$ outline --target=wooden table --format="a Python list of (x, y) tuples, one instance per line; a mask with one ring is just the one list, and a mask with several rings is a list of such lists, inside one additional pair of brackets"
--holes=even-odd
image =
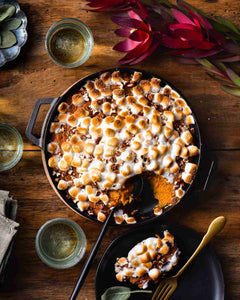
[[(76, 0), (69, 1), (21, 0), (20, 3), (28, 18), (28, 40), (17, 60), (0, 69), (0, 120), (14, 125), (20, 132), (24, 141), (24, 154), (19, 164), (9, 171), (0, 173), (0, 188), (10, 190), (12, 195), (19, 200), (18, 221), (21, 225), (17, 236), (11, 261), (8, 270), (8, 281), (0, 290), (0, 299), (68, 299), (83, 264), (99, 233), (101, 226), (78, 216), (63, 204), (51, 188), (44, 173), (39, 149), (28, 141), (25, 135), (25, 129), (36, 100), (42, 97), (58, 96), (70, 85), (84, 76), (100, 70), (116, 66), (121, 54), (112, 50), (113, 45), (120, 40), (112, 32), (118, 27), (111, 22), (109, 16), (102, 14), (96, 14), (83, 10), (84, 4)], [(222, 263), (226, 287), (226, 300), (239, 299), (240, 291), (240, 262), (239, 258), (240, 244), (240, 227), (239, 223), (240, 203), (240, 120), (239, 114), (240, 106), (240, 98), (228, 95), (221, 90), (219, 84), (208, 77), (202, 68), (192, 65), (183, 65), (170, 58), (162, 58), (157, 55), (135, 66), (157, 73), (181, 90), (190, 103), (198, 118), (205, 144), (210, 152), (218, 158), (218, 168), (206, 193), (180, 205), (159, 222), (173, 221), (190, 227), (203, 234), (211, 220), (218, 215), (226, 215), (227, 224), (223, 232), (216, 237), (212, 243)], [(68, 270), (54, 270), (44, 265), (37, 256), (34, 243), (37, 231), (44, 222), (55, 217), (65, 217), (76, 221), (86, 233), (88, 244), (84, 260), (76, 266)], [(44, 47), (44, 39), (47, 31), (51, 24), (64, 17), (74, 17), (82, 20), (89, 25), (94, 35), (95, 45), (90, 59), (81, 67), (74, 69), (65, 69), (54, 64), (49, 58)], [(195, 0), (190, 3), (205, 11), (225, 17), (240, 26), (240, 2), (235, 0)], [(109, 228), (97, 257), (78, 298), (80, 300), (95, 300), (94, 287), (95, 272), (100, 259), (109, 243), (126, 229)], [(44, 108), (35, 130), (40, 132), (41, 123), (48, 108)]]

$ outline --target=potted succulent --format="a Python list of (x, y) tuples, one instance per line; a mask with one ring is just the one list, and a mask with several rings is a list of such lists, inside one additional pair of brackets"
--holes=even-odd
[(0, 67), (4, 65), (5, 63), (14, 59), (18, 56), (21, 48), (25, 43), (27, 39), (26, 24), (27, 26), (27, 19), (25, 15), (21, 10), (19, 5), (16, 1), (12, 0), (7, 1), (5, 0), (0, 1)]

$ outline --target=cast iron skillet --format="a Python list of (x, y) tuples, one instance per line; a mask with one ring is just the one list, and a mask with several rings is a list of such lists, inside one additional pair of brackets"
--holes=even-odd
[[(64, 101), (76, 91), (80, 89), (88, 80), (93, 80), (99, 77), (104, 72), (111, 72), (118, 70), (124, 73), (124, 72), (133, 74), (136, 71), (142, 72), (144, 78), (146, 79), (156, 77), (161, 79), (161, 86), (168, 85), (177, 91), (182, 98), (184, 98), (181, 93), (166, 81), (155, 74), (140, 70), (129, 68), (117, 68), (115, 69), (110, 69), (95, 73), (80, 80), (68, 89), (58, 98), (44, 98), (37, 101), (34, 108), (26, 130), (26, 135), (31, 141), (42, 149), (42, 158), (45, 171), (48, 179), (52, 187), (63, 202), (80, 215), (92, 220), (97, 221), (96, 216), (91, 216), (86, 212), (81, 212), (73, 202), (71, 199), (68, 199), (65, 191), (61, 191), (57, 189), (57, 185), (52, 175), (52, 171), (47, 162), (50, 155), (47, 151), (47, 145), (50, 138), (50, 125), (58, 114), (57, 109), (60, 103)], [(114, 224), (113, 217), (114, 208), (107, 218), (104, 224), (96, 242), (91, 251), (73, 291), (70, 298), (71, 300), (75, 300), (82, 286), (90, 268), (94, 258), (96, 255), (101, 243), (103, 237), (109, 224)], [(147, 187), (143, 189), (141, 197), (142, 199), (141, 205), (137, 207), (139, 211), (135, 217), (137, 221), (136, 225), (157, 218), (152, 211), (156, 203), (153, 198), (149, 198), (149, 190)], [(35, 137), (32, 132), (38, 113), (39, 109), (42, 104), (49, 104), (51, 105), (44, 122), (40, 138)], [(194, 137), (196, 146), (200, 149), (200, 154), (194, 158), (194, 161), (199, 167), (201, 158), (202, 146), (200, 133), (196, 118), (193, 113), (195, 121), (194, 127), (195, 131)], [(186, 197), (193, 185), (192, 182), (185, 190), (185, 195), (182, 197)], [(164, 210), (164, 213), (171, 209), (174, 206), (170, 206)], [(123, 226), (126, 224), (120, 224)]]
[[(50, 125), (58, 114), (57, 109), (60, 103), (66, 101), (67, 98), (82, 87), (87, 81), (95, 79), (105, 72), (113, 72), (118, 70), (124, 73), (132, 74), (136, 71), (142, 72), (144, 78), (146, 79), (154, 77), (161, 79), (161, 86), (168, 85), (179, 93), (180, 96), (187, 102), (181, 92), (158, 75), (146, 71), (130, 68), (115, 68), (101, 71), (85, 77), (72, 85), (60, 97), (52, 98), (42, 98), (37, 100), (31, 116), (26, 130), (26, 134), (30, 141), (42, 149), (42, 158), (45, 172), (52, 187), (61, 200), (68, 206), (78, 214), (91, 220), (99, 222), (95, 216), (88, 215), (87, 211), (81, 212), (73, 201), (66, 197), (66, 192), (57, 189), (57, 185), (52, 174), (52, 169), (49, 167), (47, 162), (50, 155), (47, 150), (47, 145), (50, 139)], [(157, 203), (153, 201), (149, 201), (149, 188), (145, 185), (142, 196), (143, 203), (136, 217), (138, 223), (146, 222), (157, 218), (158, 216), (154, 215), (153, 210), (153, 206)], [(41, 104), (50, 104), (50, 108), (46, 116), (42, 129), (40, 138), (38, 138), (32, 134), (32, 132)], [(202, 146), (201, 137), (197, 120), (193, 112), (192, 114), (196, 123), (193, 126), (195, 130), (194, 139), (195, 144), (200, 150), (200, 154), (196, 157), (195, 157), (193, 162), (199, 166), (200, 164), (202, 152)], [(188, 195), (193, 186), (193, 184), (196, 180), (196, 177), (193, 182), (185, 188), (185, 195), (182, 197), (180, 203)], [(169, 206), (162, 212), (165, 213), (175, 206)], [(112, 220), (110, 225), (114, 225), (114, 221)], [(121, 224), (122, 227), (127, 224)]]

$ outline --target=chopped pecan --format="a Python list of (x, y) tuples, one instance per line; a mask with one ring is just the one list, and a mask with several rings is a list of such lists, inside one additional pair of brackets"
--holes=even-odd
[(111, 157), (110, 159), (110, 163), (111, 162), (115, 163), (117, 161), (115, 157)]
[(101, 142), (102, 137), (98, 137), (95, 141), (96, 145), (99, 144), (100, 140)]

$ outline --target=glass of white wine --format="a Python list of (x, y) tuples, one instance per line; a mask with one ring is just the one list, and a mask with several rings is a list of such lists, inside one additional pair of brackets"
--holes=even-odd
[(81, 21), (77, 19), (71, 18), (65, 18), (54, 23), (49, 29), (46, 36), (45, 42), (45, 46), (48, 54), (51, 59), (57, 64), (61, 66), (70, 68), (77, 67), (83, 64), (90, 56), (92, 52), (94, 43), (93, 36), (91, 31), (87, 25)]
[(85, 253), (86, 249), (86, 237), (83, 231), (78, 224), (71, 220), (64, 218), (57, 218), (48, 221), (40, 228), (37, 234), (36, 239), (36, 250), (41, 260), (47, 265), (56, 269), (64, 269), (69, 268), (77, 264), (81, 260)]
[(12, 126), (6, 123), (4, 123), (0, 122), (0, 171), (5, 171), (10, 169), (16, 165), (18, 163), (22, 156), (23, 150), (23, 142), (20, 133)]

